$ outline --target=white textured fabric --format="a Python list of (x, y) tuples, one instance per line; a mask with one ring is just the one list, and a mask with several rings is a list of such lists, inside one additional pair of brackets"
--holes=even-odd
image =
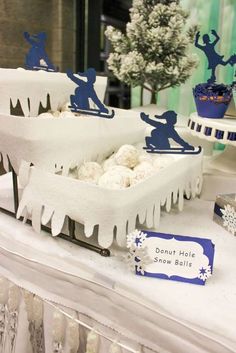
[(113, 328), (118, 333), (145, 346), (143, 352), (149, 352), (151, 348), (156, 352), (181, 353), (236, 353), (235, 325), (236, 327), (235, 304), (236, 279), (234, 271), (235, 263), (236, 243), (235, 238), (212, 221), (214, 203), (198, 200), (187, 201), (184, 210), (180, 215), (176, 210), (168, 214), (162, 213), (162, 221), (158, 230), (163, 232), (211, 238), (216, 250), (213, 275), (204, 286), (200, 286), (157, 279), (138, 277), (128, 272), (123, 259), (124, 252), (114, 249), (112, 258), (103, 258), (96, 254), (58, 239), (53, 239), (45, 233), (35, 234), (30, 226), (22, 224), (6, 215), (0, 214), (0, 273), (17, 284), (49, 300), (60, 303), (92, 317), (98, 322)]
[(120, 246), (124, 246), (126, 242), (126, 234), (134, 230), (136, 226), (137, 215), (140, 223), (146, 223), (149, 228), (159, 226), (161, 206), (165, 206), (167, 211), (170, 211), (172, 204), (178, 203), (179, 210), (183, 210), (183, 202), (184, 194), (194, 197), (201, 192), (202, 170), (202, 154), (194, 156), (176, 156), (170, 165), (158, 171), (148, 178), (133, 186), (122, 190), (112, 190), (78, 180), (49, 173), (34, 167), (27, 167), (23, 162), (19, 175), (20, 182), (24, 189), (16, 217), (24, 216), (26, 211), (32, 218), (32, 225), (36, 231), (40, 231), (41, 223), (46, 224), (51, 220), (52, 235), (58, 235), (62, 229), (66, 215), (78, 222), (84, 224), (86, 237), (93, 235), (94, 227), (98, 224), (98, 241), (101, 246), (108, 247), (112, 244), (116, 227), (116, 240)]

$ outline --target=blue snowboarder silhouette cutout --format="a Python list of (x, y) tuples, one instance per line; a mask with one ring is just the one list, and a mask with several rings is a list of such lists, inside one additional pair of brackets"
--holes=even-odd
[[(100, 117), (105, 118), (114, 118), (115, 113), (113, 109), (109, 115), (109, 111), (99, 99), (96, 93), (94, 86), (96, 79), (96, 71), (92, 68), (88, 68), (84, 73), (78, 72), (78, 75), (87, 79), (85, 80), (81, 79), (70, 70), (67, 71), (67, 76), (74, 82), (79, 86), (75, 90), (75, 94), (70, 96), (71, 105), (70, 107), (72, 112), (77, 112)], [(89, 100), (90, 98), (97, 107), (97, 109), (90, 108)]]
[[(140, 115), (141, 119), (148, 124), (156, 128), (152, 130), (151, 135), (145, 138), (146, 144), (145, 150), (149, 153), (172, 154), (199, 154), (201, 151), (201, 147), (199, 147), (195, 150), (194, 146), (189, 144), (181, 138), (177, 132), (174, 127), (177, 121), (177, 114), (173, 111), (165, 111), (161, 116), (155, 115), (156, 119), (162, 119), (167, 121), (164, 123), (150, 119), (148, 115), (143, 112)], [(182, 147), (171, 147), (169, 140), (170, 139), (174, 140), (177, 144)]]
[(55, 67), (50, 60), (46, 52), (45, 47), (46, 37), (46, 33), (42, 32), (39, 33), (34, 35), (30, 35), (28, 32), (24, 32), (24, 36), (27, 41), (31, 46), (28, 53), (27, 54), (25, 60), (25, 66), (27, 69), (34, 70), (42, 70), (54, 72), (59, 70)]
[(216, 77), (215, 72), (218, 65), (220, 65), (225, 66), (229, 64), (232, 66), (236, 63), (236, 55), (231, 55), (231, 56), (228, 60), (224, 61), (224, 55), (220, 55), (216, 52), (215, 47), (218, 42), (220, 38), (215, 30), (210, 31), (215, 37), (215, 39), (211, 42), (208, 34), (204, 34), (202, 37), (203, 43), (206, 45), (201, 45), (199, 44), (200, 32), (197, 32), (195, 39), (195, 46), (204, 52), (208, 60), (208, 69), (211, 70), (211, 76), (208, 80), (207, 82), (209, 83), (213, 83), (216, 81)]

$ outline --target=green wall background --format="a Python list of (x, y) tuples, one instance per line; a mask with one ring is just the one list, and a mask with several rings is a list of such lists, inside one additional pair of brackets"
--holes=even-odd
[[(218, 52), (225, 56), (226, 60), (231, 55), (235, 53), (236, 55), (236, 0), (181, 0), (182, 6), (189, 11), (190, 15), (189, 21), (199, 24), (201, 34), (208, 33), (213, 29), (215, 29), (221, 38), (217, 46)], [(210, 73), (207, 69), (207, 61), (203, 53), (193, 46), (189, 49), (198, 55), (200, 61), (198, 67), (194, 72), (192, 76), (185, 84), (173, 89), (173, 88), (168, 89), (160, 93), (157, 99), (157, 105), (173, 110), (184, 115), (188, 115), (195, 110), (195, 106), (192, 94), (192, 89), (197, 83), (206, 82), (210, 75)], [(234, 68), (229, 65), (225, 67), (219, 67), (217, 74), (217, 81), (224, 83), (231, 83), (233, 79), (235, 66)], [(140, 105), (140, 87), (132, 89), (132, 107)]]

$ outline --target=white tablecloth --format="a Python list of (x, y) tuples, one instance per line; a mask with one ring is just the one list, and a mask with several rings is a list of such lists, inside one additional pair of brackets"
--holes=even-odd
[(138, 277), (128, 271), (127, 266), (124, 261), (124, 252), (118, 249), (113, 249), (111, 258), (104, 258), (97, 254), (59, 239), (54, 239), (46, 233), (36, 234), (29, 225), (25, 225), (7, 215), (0, 213), (0, 274), (20, 286), (46, 299), (77, 311), (86, 317), (90, 317), (97, 326), (102, 325), (103, 329), (111, 328), (116, 335), (122, 335), (124, 339), (142, 344), (144, 352), (193, 353), (228, 353), (236, 352), (236, 278), (235, 273), (236, 255), (236, 238), (231, 235), (212, 221), (213, 209), (213, 202), (197, 200), (185, 201), (185, 209), (181, 214), (174, 210), (169, 214), (163, 212), (160, 226), (158, 230), (162, 232), (211, 238), (215, 246), (214, 274), (204, 286), (200, 286), (158, 279)]

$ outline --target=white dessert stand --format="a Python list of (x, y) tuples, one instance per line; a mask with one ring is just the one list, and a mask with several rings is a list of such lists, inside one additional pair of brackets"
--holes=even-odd
[(225, 150), (221, 153), (213, 157), (209, 163), (207, 169), (213, 170), (221, 173), (227, 175), (236, 175), (236, 140), (231, 140), (232, 134), (236, 134), (236, 119), (229, 118), (219, 119), (204, 118), (200, 117), (197, 113), (193, 113), (190, 117), (188, 123), (188, 127), (192, 135), (208, 141), (217, 142), (227, 145), (226, 146)]

